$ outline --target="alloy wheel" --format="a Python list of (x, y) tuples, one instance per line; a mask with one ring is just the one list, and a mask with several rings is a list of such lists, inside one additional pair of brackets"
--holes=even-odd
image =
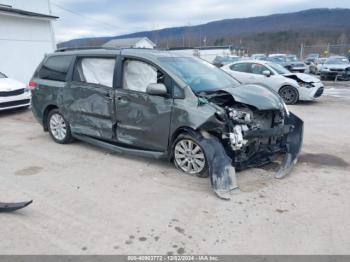
[(66, 138), (67, 132), (67, 127), (66, 123), (64, 119), (60, 114), (56, 113), (52, 115), (49, 122), (50, 126), (51, 133), (56, 140), (62, 141)]
[(187, 139), (183, 139), (178, 142), (175, 147), (174, 154), (175, 152), (175, 161), (177, 165), (180, 169), (186, 173), (191, 174), (198, 174), (203, 171), (206, 165), (206, 161), (205, 156), (200, 146), (195, 143), (194, 141)]
[(282, 97), (286, 104), (293, 104), (297, 102), (298, 98), (298, 94), (296, 90), (292, 87), (284, 87), (280, 92), (280, 96)]

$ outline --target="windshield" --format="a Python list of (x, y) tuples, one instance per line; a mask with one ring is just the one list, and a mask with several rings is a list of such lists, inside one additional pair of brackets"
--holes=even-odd
[(326, 64), (349, 64), (349, 60), (346, 58), (332, 58), (328, 59), (325, 63)]
[(0, 72), (0, 79), (2, 78), (6, 78), (8, 77), (4, 74)]
[(287, 56), (287, 61), (290, 62), (297, 62), (298, 60), (296, 56), (294, 55), (292, 56)]
[(291, 72), (289, 71), (285, 68), (282, 66), (278, 64), (268, 62), (267, 65), (269, 66), (279, 74), (287, 74)]
[(210, 92), (217, 91), (224, 88), (241, 85), (240, 83), (232, 77), (223, 71), (208, 63), (200, 59), (192, 57), (167, 57), (165, 58), (158, 58), (164, 67), (182, 79), (185, 83), (189, 85), (193, 91), (197, 94), (203, 92)]

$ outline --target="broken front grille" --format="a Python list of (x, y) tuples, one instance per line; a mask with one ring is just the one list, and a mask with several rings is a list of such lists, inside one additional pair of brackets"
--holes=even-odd
[(17, 89), (19, 90), (9, 91), (0, 91), (0, 97), (6, 97), (15, 96), (19, 95), (24, 94), (25, 89)]
[(30, 99), (26, 99), (24, 100), (20, 100), (8, 102), (0, 103), (0, 109), (3, 108), (18, 106), (22, 105), (26, 105), (30, 103)]

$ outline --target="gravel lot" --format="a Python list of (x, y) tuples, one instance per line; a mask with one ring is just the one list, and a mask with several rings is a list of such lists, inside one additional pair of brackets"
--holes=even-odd
[(291, 175), (282, 180), (275, 180), (273, 176), (276, 165), (272, 164), (261, 169), (251, 169), (238, 174), (241, 190), (232, 201), (221, 201), (210, 190), (209, 180), (183, 175), (166, 162), (113, 154), (81, 142), (63, 146), (54, 143), (36, 122), (29, 111), (0, 112), (0, 189), (2, 202), (35, 199), (33, 205), (19, 212), (11, 214), (0, 214), (0, 254), (203, 254), (350, 254), (350, 131), (350, 82), (328, 83), (325, 95), (316, 102), (302, 103), (289, 108), (305, 120), (305, 141), (300, 160)]

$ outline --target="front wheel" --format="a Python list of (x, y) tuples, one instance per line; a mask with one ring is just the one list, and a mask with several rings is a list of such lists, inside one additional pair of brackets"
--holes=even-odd
[(208, 177), (208, 168), (206, 156), (204, 151), (195, 138), (190, 135), (186, 135), (182, 134), (184, 135), (179, 135), (174, 144), (173, 149), (174, 164), (181, 171), (191, 175), (195, 175), (199, 177), (204, 177), (202, 178)]
[(297, 102), (299, 99), (299, 94), (295, 87), (289, 86), (285, 86), (280, 89), (279, 94), (282, 98), (286, 104), (291, 105), (297, 103)]
[(61, 144), (67, 144), (72, 142), (73, 138), (71, 132), (70, 126), (68, 122), (60, 112), (58, 109), (54, 109), (49, 113), (47, 122), (50, 135), (55, 142)]

